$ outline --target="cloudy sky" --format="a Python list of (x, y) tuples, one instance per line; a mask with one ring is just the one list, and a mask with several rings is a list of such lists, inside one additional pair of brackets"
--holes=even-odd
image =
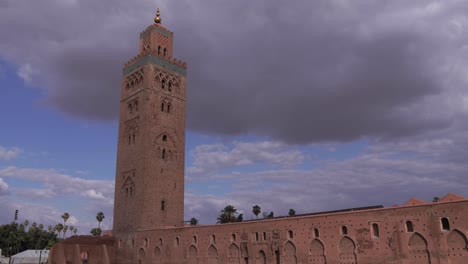
[(465, 0), (399, 0), (385, 1), (363, 0), (346, 1), (342, 0), (244, 0), (230, 1), (208, 0), (125, 1), (119, 0), (0, 0), (0, 121), (0, 224), (12, 221), (15, 209), (20, 209), (20, 221), (26, 219), (47, 225), (61, 222), (60, 216), (65, 210), (73, 216), (70, 222), (85, 234), (96, 225), (95, 215), (99, 210), (105, 213), (104, 228), (111, 229), (117, 134), (118, 105), (122, 64), (137, 54), (140, 32), (153, 21), (155, 7), (161, 7), (163, 24), (175, 33), (175, 57), (188, 62), (186, 164), (186, 199), (185, 218), (197, 217), (202, 224), (214, 223), (219, 210), (227, 204), (236, 206), (247, 219), (253, 218), (251, 207), (257, 203), (266, 211), (285, 216), (290, 207), (301, 213), (361, 206), (401, 204), (413, 196), (428, 200), (452, 192), (468, 198), (468, 7)]

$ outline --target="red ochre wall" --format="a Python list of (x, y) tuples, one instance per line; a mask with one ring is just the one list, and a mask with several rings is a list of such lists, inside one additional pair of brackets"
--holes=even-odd
[[(242, 223), (147, 230), (115, 237), (116, 263), (247, 263), (244, 258), (248, 258), (248, 263), (277, 263), (278, 253), (280, 263), (367, 263), (371, 264), (382, 263), (437, 263), (464, 264), (468, 263), (468, 256), (466, 235), (468, 227), (468, 200), (453, 202), (433, 203), (425, 205), (397, 207), (351, 212), (246, 222)], [(444, 230), (441, 221), (445, 216), (449, 221), (449, 230)], [(406, 221), (412, 221), (413, 232), (408, 232)], [(374, 234), (372, 224), (378, 224), (379, 234)], [(342, 226), (346, 226), (348, 234), (342, 235)], [(315, 234), (314, 229), (319, 229), (319, 238)]]

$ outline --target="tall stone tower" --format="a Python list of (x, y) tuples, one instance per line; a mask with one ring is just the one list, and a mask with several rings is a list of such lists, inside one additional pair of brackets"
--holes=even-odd
[(113, 231), (116, 235), (141, 230), (153, 229), (165, 226), (179, 226), (183, 224), (184, 206), (184, 161), (185, 133), (186, 63), (172, 58), (173, 50), (173, 33), (161, 25), (161, 19), (158, 11), (154, 23), (146, 28), (140, 35), (139, 54), (124, 65), (120, 104), (120, 116), (115, 186), (115, 203), (114, 208)]

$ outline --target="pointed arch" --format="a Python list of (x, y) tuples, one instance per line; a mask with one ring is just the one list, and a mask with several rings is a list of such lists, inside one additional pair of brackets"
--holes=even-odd
[(235, 243), (231, 243), (230, 247), (229, 245), (229, 249), (228, 258), (229, 264), (239, 264), (240, 262), (240, 249)]
[(138, 252), (138, 262), (139, 264), (143, 264), (146, 263), (146, 253), (144, 249), (145, 248), (140, 248)]
[(266, 259), (266, 255), (264, 251), (262, 250), (260, 250), (258, 256), (258, 264), (267, 264)]
[(153, 251), (153, 264), (158, 264), (162, 263), (161, 258), (162, 257), (161, 250), (158, 246), (156, 246)]
[(428, 245), (427, 241), (422, 235), (418, 233), (414, 233), (410, 238), (408, 244), (410, 256), (409, 257), (412, 264), (430, 264), (430, 257), (428, 249)]
[(314, 264), (326, 264), (325, 252), (325, 248), (323, 243), (320, 240), (316, 239), (315, 239), (311, 242), (310, 247), (310, 254), (309, 263)]
[(153, 143), (154, 147), (156, 145), (163, 145), (168, 146), (172, 148), (175, 148), (176, 146), (174, 138), (171, 135), (171, 134), (166, 131), (165, 131), (161, 133), (154, 139)]
[(284, 245), (284, 258), (283, 256), (284, 262), (286, 264), (295, 264), (297, 263), (296, 252), (296, 247), (293, 242), (289, 241), (287, 241)]
[(456, 229), (454, 229), (448, 234), (447, 239), (448, 253), (450, 261), (450, 263), (462, 263), (468, 259), (468, 242), (466, 236), (460, 231)]
[(354, 264), (357, 263), (357, 257), (355, 252), (356, 248), (354, 241), (350, 238), (346, 236), (340, 240), (339, 245), (339, 249), (340, 253), (339, 258), (340, 263)]
[(197, 248), (193, 245), (191, 245), (188, 250), (187, 253), (187, 263), (190, 264), (197, 264), (198, 252)]
[(214, 245), (210, 245), (208, 249), (208, 264), (218, 264), (218, 251), (216, 247)]

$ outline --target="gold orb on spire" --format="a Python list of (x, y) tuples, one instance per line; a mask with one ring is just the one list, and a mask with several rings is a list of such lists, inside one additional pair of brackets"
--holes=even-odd
[(160, 24), (161, 23), (160, 12), (159, 8), (158, 8), (156, 14), (156, 18), (155, 16), (154, 21), (156, 24)]

